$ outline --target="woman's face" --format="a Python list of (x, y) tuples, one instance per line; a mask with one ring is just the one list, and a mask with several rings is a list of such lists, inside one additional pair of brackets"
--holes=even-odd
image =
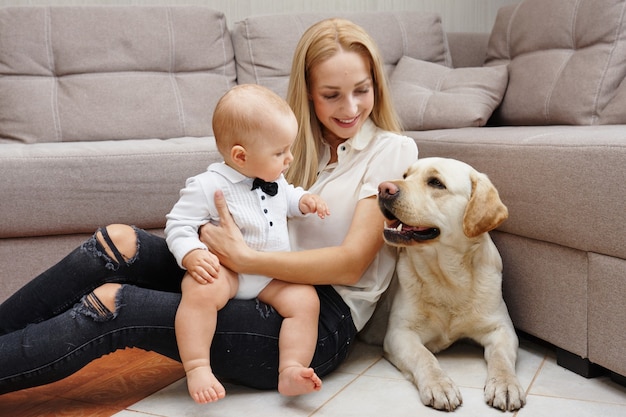
[(344, 140), (355, 136), (370, 115), (374, 104), (374, 88), (368, 63), (356, 52), (339, 51), (336, 55), (319, 64), (312, 69), (310, 76), (310, 95), (317, 118), (323, 126), (325, 139), (329, 141), (336, 139)]

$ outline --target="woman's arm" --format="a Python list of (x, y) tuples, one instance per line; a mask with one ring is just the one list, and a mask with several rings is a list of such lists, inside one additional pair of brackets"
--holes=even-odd
[(248, 247), (228, 210), (222, 193), (219, 191), (215, 193), (215, 203), (221, 220), (219, 226), (205, 225), (201, 230), (201, 239), (218, 257), (223, 265), (239, 273), (263, 275), (290, 282), (312, 284), (329, 284), (352, 285), (358, 281), (384, 243), (383, 238), (384, 219), (380, 211), (375, 197), (363, 199), (358, 202), (347, 236), (339, 246), (292, 252), (259, 252)]

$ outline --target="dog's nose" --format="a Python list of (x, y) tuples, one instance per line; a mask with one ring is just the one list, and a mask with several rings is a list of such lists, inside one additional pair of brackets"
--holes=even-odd
[(399, 189), (394, 183), (390, 182), (387, 181), (380, 184), (378, 188), (378, 194), (380, 199), (392, 199), (396, 197), (399, 191)]

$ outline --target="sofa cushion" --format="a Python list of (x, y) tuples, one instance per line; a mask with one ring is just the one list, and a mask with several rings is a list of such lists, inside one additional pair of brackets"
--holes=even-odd
[(187, 178), (204, 171), (210, 163), (221, 159), (213, 138), (186, 137), (163, 140), (159, 139), (150, 139), (115, 141), (89, 141), (68, 143), (0, 144), (0, 166), (2, 170), (2, 180), (0, 184), (0, 238), (38, 236), (61, 234), (90, 233), (98, 227), (112, 223), (134, 224), (144, 228), (162, 228), (165, 224), (165, 215), (171, 210)]
[(614, 96), (602, 111), (600, 117), (602, 124), (622, 124), (626, 123), (626, 78), (624, 78), (618, 88), (615, 92)]
[(404, 55), (449, 66), (451, 61), (446, 39), (440, 17), (436, 14), (417, 12), (397, 12), (355, 13), (309, 13), (261, 16), (251, 17), (236, 23), (232, 35), (234, 48), (237, 59), (237, 74), (239, 83), (254, 83), (263, 85), (286, 97), (293, 54), (301, 35), (314, 23), (329, 17), (342, 17), (350, 20), (364, 28), (373, 38), (381, 51), (387, 70), (391, 71)]
[(508, 74), (506, 65), (490, 67), (462, 68), (455, 69), (436, 64), (407, 57), (402, 57), (390, 78), (392, 96), (404, 129), (411, 130), (422, 130), (480, 126), (484, 126), (494, 110), (500, 103), (506, 89)]
[(181, 137), (212, 135), (211, 121), (213, 108), (221, 95), (235, 84), (236, 74), (232, 45), (224, 14), (202, 7), (112, 7), (10, 7), (0, 9), (0, 116), (0, 142), (50, 142)]
[(485, 32), (446, 32), (446, 35), (452, 61), (452, 67), (456, 68), (467, 67), (479, 67), (483, 66), (485, 60), (487, 47), (489, 42), (490, 34)]
[[(620, 105), (612, 105), (616, 90), (626, 75), (626, 0), (582, 0), (578, 1), (560, 0), (524, 0), (517, 4), (506, 6), (499, 10), (489, 43), (486, 64), (491, 66), (509, 62), (509, 86), (498, 114), (502, 124), (531, 125), (563, 124), (586, 125), (616, 123), (626, 123), (625, 99), (621, 99), (621, 112), (614, 111)], [(611, 109), (610, 114), (604, 115), (604, 109)]]

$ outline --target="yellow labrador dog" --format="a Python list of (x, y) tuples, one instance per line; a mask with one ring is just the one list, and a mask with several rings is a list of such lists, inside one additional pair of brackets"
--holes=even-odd
[(497, 409), (513, 411), (525, 405), (525, 394), (515, 374), (518, 340), (501, 293), (502, 260), (488, 233), (508, 218), (508, 211), (488, 177), (461, 161), (441, 158), (425, 158), (418, 161), (407, 170), (403, 180), (384, 182), (379, 185), (379, 206), (387, 220), (384, 235), (386, 243), (400, 248), (397, 267), (398, 287), (392, 302), (387, 332), (384, 339), (385, 356), (416, 385), (423, 403), (436, 409), (452, 411), (462, 404), (462, 397), (457, 387), (441, 368), (433, 353), (443, 350), (459, 339), (469, 338), (484, 346), (488, 373), (484, 391), (485, 402)]

